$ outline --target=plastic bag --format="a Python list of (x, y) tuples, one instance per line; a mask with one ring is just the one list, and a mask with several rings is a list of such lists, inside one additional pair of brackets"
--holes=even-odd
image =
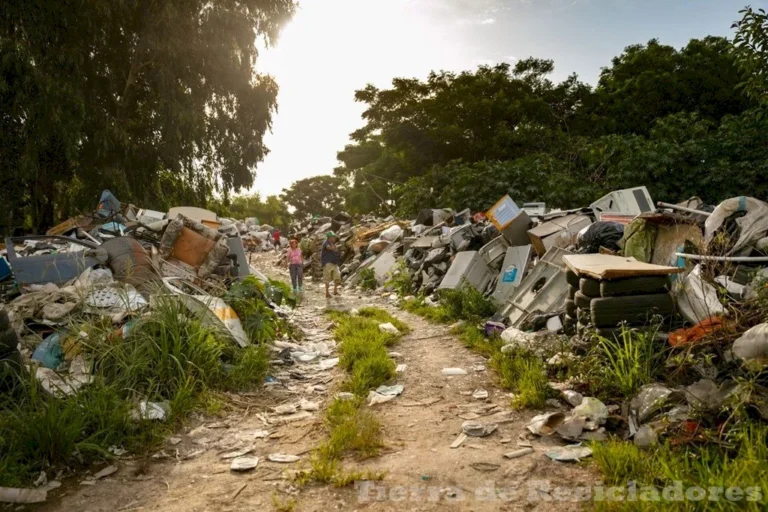
[(715, 287), (704, 280), (701, 276), (701, 268), (698, 264), (684, 280), (676, 291), (676, 296), (678, 308), (680, 312), (687, 320), (693, 324), (697, 324), (711, 317), (725, 314), (725, 308), (720, 302)]
[(747, 212), (744, 216), (734, 220), (739, 229), (738, 238), (728, 251), (728, 255), (733, 254), (744, 248), (748, 248), (755, 245), (757, 241), (766, 236), (768, 229), (768, 204), (755, 198), (741, 196), (734, 198), (728, 199), (719, 204), (705, 222), (705, 240), (707, 244), (711, 243), (716, 234), (731, 216), (740, 212)]
[(393, 225), (386, 229), (380, 233), (379, 238), (390, 242), (394, 242), (400, 238), (404, 230), (398, 225)]
[(600, 247), (619, 252), (620, 249), (619, 242), (622, 238), (624, 233), (624, 226), (615, 222), (598, 221), (591, 225), (579, 240), (580, 253), (593, 254), (599, 253)]

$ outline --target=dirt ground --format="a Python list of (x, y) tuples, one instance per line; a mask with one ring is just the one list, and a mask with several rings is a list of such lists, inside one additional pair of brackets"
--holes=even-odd
[[(384, 427), (385, 449), (380, 456), (364, 461), (346, 460), (344, 465), (386, 472), (381, 482), (364, 482), (342, 489), (316, 484), (300, 487), (292, 481), (292, 472), (306, 466), (311, 451), (326, 437), (321, 412), (331, 401), (344, 375), (341, 369), (320, 370), (317, 361), (288, 367), (274, 366), (272, 374), (278, 380), (257, 393), (233, 395), (224, 417), (195, 417), (157, 453), (147, 458), (124, 458), (115, 463), (119, 471), (97, 481), (72, 477), (58, 490), (50, 492), (48, 502), (34, 510), (47, 511), (222, 511), (285, 510), (308, 511), (349, 510), (434, 510), (448, 508), (460, 510), (540, 510), (549, 512), (579, 509), (578, 494), (562, 494), (600, 481), (589, 464), (554, 462), (544, 455), (550, 445), (539, 439), (529, 439), (525, 427), (536, 412), (511, 410), (509, 393), (496, 386), (484, 359), (466, 348), (443, 326), (438, 326), (390, 306), (389, 299), (345, 290), (340, 298), (326, 302), (321, 284), (309, 282), (302, 305), (295, 310), (294, 320), (308, 335), (303, 344), (318, 342), (333, 344), (326, 307), (357, 308), (368, 304), (386, 308), (413, 328), (394, 349), (397, 363), (407, 365), (396, 381), (404, 386), (403, 394), (390, 402), (373, 406)], [(465, 420), (498, 423), (498, 429), (487, 437), (469, 437), (459, 448), (451, 448)], [(260, 457), (256, 470), (239, 473), (230, 470), (230, 460), (221, 457), (241, 448), (254, 448), (251, 454)], [(320, 411), (278, 417), (270, 409), (281, 404), (297, 404), (303, 399), (320, 403)], [(264, 255), (254, 259), (254, 265), (268, 275), (287, 280), (287, 272), (273, 265), (274, 255)], [(274, 452), (301, 456), (295, 463), (269, 462), (266, 457)], [(512, 460), (502, 456), (529, 443), (535, 452)], [(445, 377), (442, 373), (443, 368), (463, 368), (467, 375)], [(472, 397), (474, 390), (488, 390), (488, 399), (479, 400)]]

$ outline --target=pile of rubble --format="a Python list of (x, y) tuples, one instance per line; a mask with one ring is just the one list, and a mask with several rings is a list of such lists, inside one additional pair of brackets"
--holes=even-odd
[[(653, 329), (658, 351), (682, 349), (694, 370), (669, 382), (647, 384), (636, 397), (627, 397), (622, 412), (617, 402), (606, 407), (620, 421), (608, 419), (611, 429), (648, 446), (662, 426), (677, 425), (704, 410), (712, 414), (736, 392), (744, 372), (762, 371), (768, 361), (768, 328), (765, 304), (755, 312), (755, 301), (764, 296), (768, 279), (768, 203), (749, 197), (730, 198), (717, 205), (705, 205), (696, 197), (678, 204), (654, 203), (645, 186), (613, 192), (582, 209), (550, 210), (542, 202), (517, 206), (509, 196), (502, 197), (488, 212), (422, 210), (412, 222), (368, 217), (357, 223), (345, 215), (317, 220), (293, 231), (312, 240), (311, 250), (316, 253), (326, 230), (337, 230), (344, 246), (342, 273), (348, 286), (358, 286), (366, 272), (373, 272), (380, 293), (391, 294), (397, 281), (409, 282), (410, 292), (428, 305), (439, 306), (441, 291), (472, 288), (494, 302), (497, 312), (485, 325), (486, 333), (500, 333), (506, 348), (519, 347), (544, 353), (571, 337), (572, 351), (551, 359), (551, 365), (569, 361), (598, 336), (613, 339), (632, 329)], [(602, 438), (605, 417), (593, 422), (588, 415), (560, 416), (540, 419), (570, 440)], [(768, 420), (768, 393), (751, 393), (746, 404)], [(596, 398), (589, 398), (590, 407), (606, 408)], [(573, 393), (579, 383), (572, 383), (565, 390)]]
[(263, 285), (263, 301), (284, 318), (290, 310), (282, 305), (283, 291), (250, 266), (246, 249), (263, 250), (265, 238), (272, 246), (270, 226), (257, 226), (252, 218), (242, 222), (217, 217), (215, 213), (201, 208), (179, 207), (166, 212), (158, 212), (122, 203), (109, 191), (104, 191), (97, 208), (90, 214), (77, 216), (50, 229), (46, 235), (7, 237), (0, 246), (0, 360), (15, 367), (32, 362), (38, 379), (45, 388), (57, 393), (71, 394), (89, 381), (89, 373), (78, 346), (89, 334), (83, 330), (73, 332), (74, 315), (89, 315), (93, 318), (110, 318), (118, 338), (127, 335), (135, 321), (152, 309), (152, 305), (161, 296), (179, 300), (187, 310), (203, 318), (205, 323), (226, 334), (240, 347), (249, 346), (250, 340), (237, 313), (222, 298), (231, 285), (251, 276)]

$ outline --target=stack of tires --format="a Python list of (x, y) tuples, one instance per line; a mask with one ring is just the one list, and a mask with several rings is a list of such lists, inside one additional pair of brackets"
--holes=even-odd
[(596, 327), (599, 335), (611, 335), (616, 332), (619, 324), (624, 323), (630, 326), (646, 325), (654, 315), (670, 317), (674, 310), (674, 301), (668, 289), (669, 285), (668, 276), (649, 276), (635, 277), (613, 280), (599, 280), (588, 277), (582, 277), (568, 269), (566, 276), (569, 287), (569, 297), (566, 301), (566, 314), (564, 326), (572, 332), (578, 332), (590, 326)]

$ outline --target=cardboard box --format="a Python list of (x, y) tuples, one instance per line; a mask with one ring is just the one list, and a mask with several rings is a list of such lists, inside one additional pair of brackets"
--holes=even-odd
[(571, 214), (551, 220), (541, 224), (535, 228), (528, 231), (528, 235), (531, 243), (539, 256), (542, 256), (561, 239), (565, 237), (572, 238), (576, 236), (581, 230), (593, 223), (591, 217), (585, 215), (575, 214)]

